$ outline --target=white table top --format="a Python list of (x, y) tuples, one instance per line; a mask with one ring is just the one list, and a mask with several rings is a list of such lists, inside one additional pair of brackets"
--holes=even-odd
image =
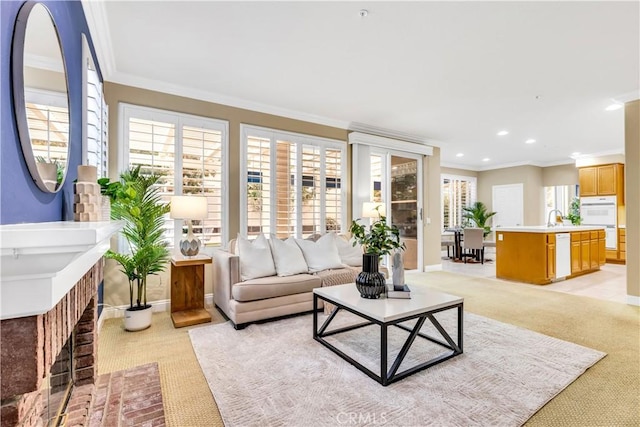
[(329, 299), (381, 322), (388, 322), (418, 314), (461, 303), (464, 298), (428, 289), (425, 285), (409, 285), (411, 292), (411, 299), (388, 299), (382, 295), (380, 299), (367, 299), (361, 297), (354, 283), (342, 285), (315, 288), (313, 293)]

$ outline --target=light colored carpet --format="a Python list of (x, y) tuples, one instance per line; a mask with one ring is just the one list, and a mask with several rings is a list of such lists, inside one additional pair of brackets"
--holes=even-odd
[[(605, 355), (601, 352), (476, 315), (465, 313), (464, 353), (385, 388), (312, 339), (312, 317), (308, 315), (265, 324), (251, 325), (244, 330), (236, 331), (228, 323), (189, 330), (194, 349), (226, 426), (325, 426), (342, 425), (463, 426), (519, 426), (581, 374)], [(379, 328), (371, 326), (332, 337), (333, 342), (375, 370), (379, 353)], [(435, 349), (434, 356), (444, 349), (418, 337), (403, 366), (410, 366)], [(389, 349), (399, 348), (407, 333), (391, 327)], [(455, 317), (452, 311), (437, 314), (446, 329), (455, 331)], [(346, 312), (343, 321), (351, 321)]]

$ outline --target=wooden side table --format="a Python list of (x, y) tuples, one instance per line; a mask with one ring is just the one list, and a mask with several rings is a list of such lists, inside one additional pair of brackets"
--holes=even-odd
[(183, 327), (211, 321), (211, 315), (204, 307), (204, 272), (205, 264), (212, 264), (212, 258), (207, 255), (201, 254), (191, 257), (186, 257), (181, 254), (173, 254), (171, 260), (171, 315), (174, 327)]

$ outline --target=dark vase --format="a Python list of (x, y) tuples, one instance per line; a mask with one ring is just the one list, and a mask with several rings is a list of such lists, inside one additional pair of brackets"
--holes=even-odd
[(363, 254), (363, 269), (356, 278), (356, 287), (360, 293), (361, 297), (371, 299), (379, 298), (386, 288), (386, 280), (383, 274), (378, 271), (379, 256), (376, 254)]

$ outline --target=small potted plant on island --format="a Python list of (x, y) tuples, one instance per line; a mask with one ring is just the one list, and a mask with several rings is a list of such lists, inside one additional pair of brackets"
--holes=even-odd
[(378, 269), (380, 256), (388, 255), (395, 251), (400, 251), (405, 249), (405, 244), (400, 242), (400, 233), (398, 228), (394, 225), (388, 225), (386, 221), (386, 216), (380, 214), (378, 205), (375, 209), (378, 213), (378, 218), (373, 222), (368, 230), (365, 226), (358, 223), (357, 220), (353, 221), (349, 231), (350, 231), (355, 241), (354, 245), (357, 243), (363, 246), (364, 251), (363, 258), (363, 270), (358, 275), (356, 279), (356, 286), (362, 297), (372, 299), (379, 298), (386, 288), (386, 280), (384, 275)]
[(163, 203), (157, 185), (160, 176), (154, 174), (145, 175), (140, 172), (140, 165), (120, 174), (120, 186), (113, 186), (116, 194), (112, 196), (111, 217), (117, 220), (123, 220), (125, 224), (122, 233), (129, 245), (129, 253), (119, 253), (109, 250), (105, 256), (118, 262), (122, 267), (121, 271), (126, 275), (129, 283), (130, 297), (130, 306), (125, 313), (125, 330), (134, 331), (145, 329), (150, 326), (152, 313), (151, 305), (147, 304), (146, 285), (148, 276), (165, 270), (170, 255), (163, 237), (164, 215), (170, 211), (170, 203)]

